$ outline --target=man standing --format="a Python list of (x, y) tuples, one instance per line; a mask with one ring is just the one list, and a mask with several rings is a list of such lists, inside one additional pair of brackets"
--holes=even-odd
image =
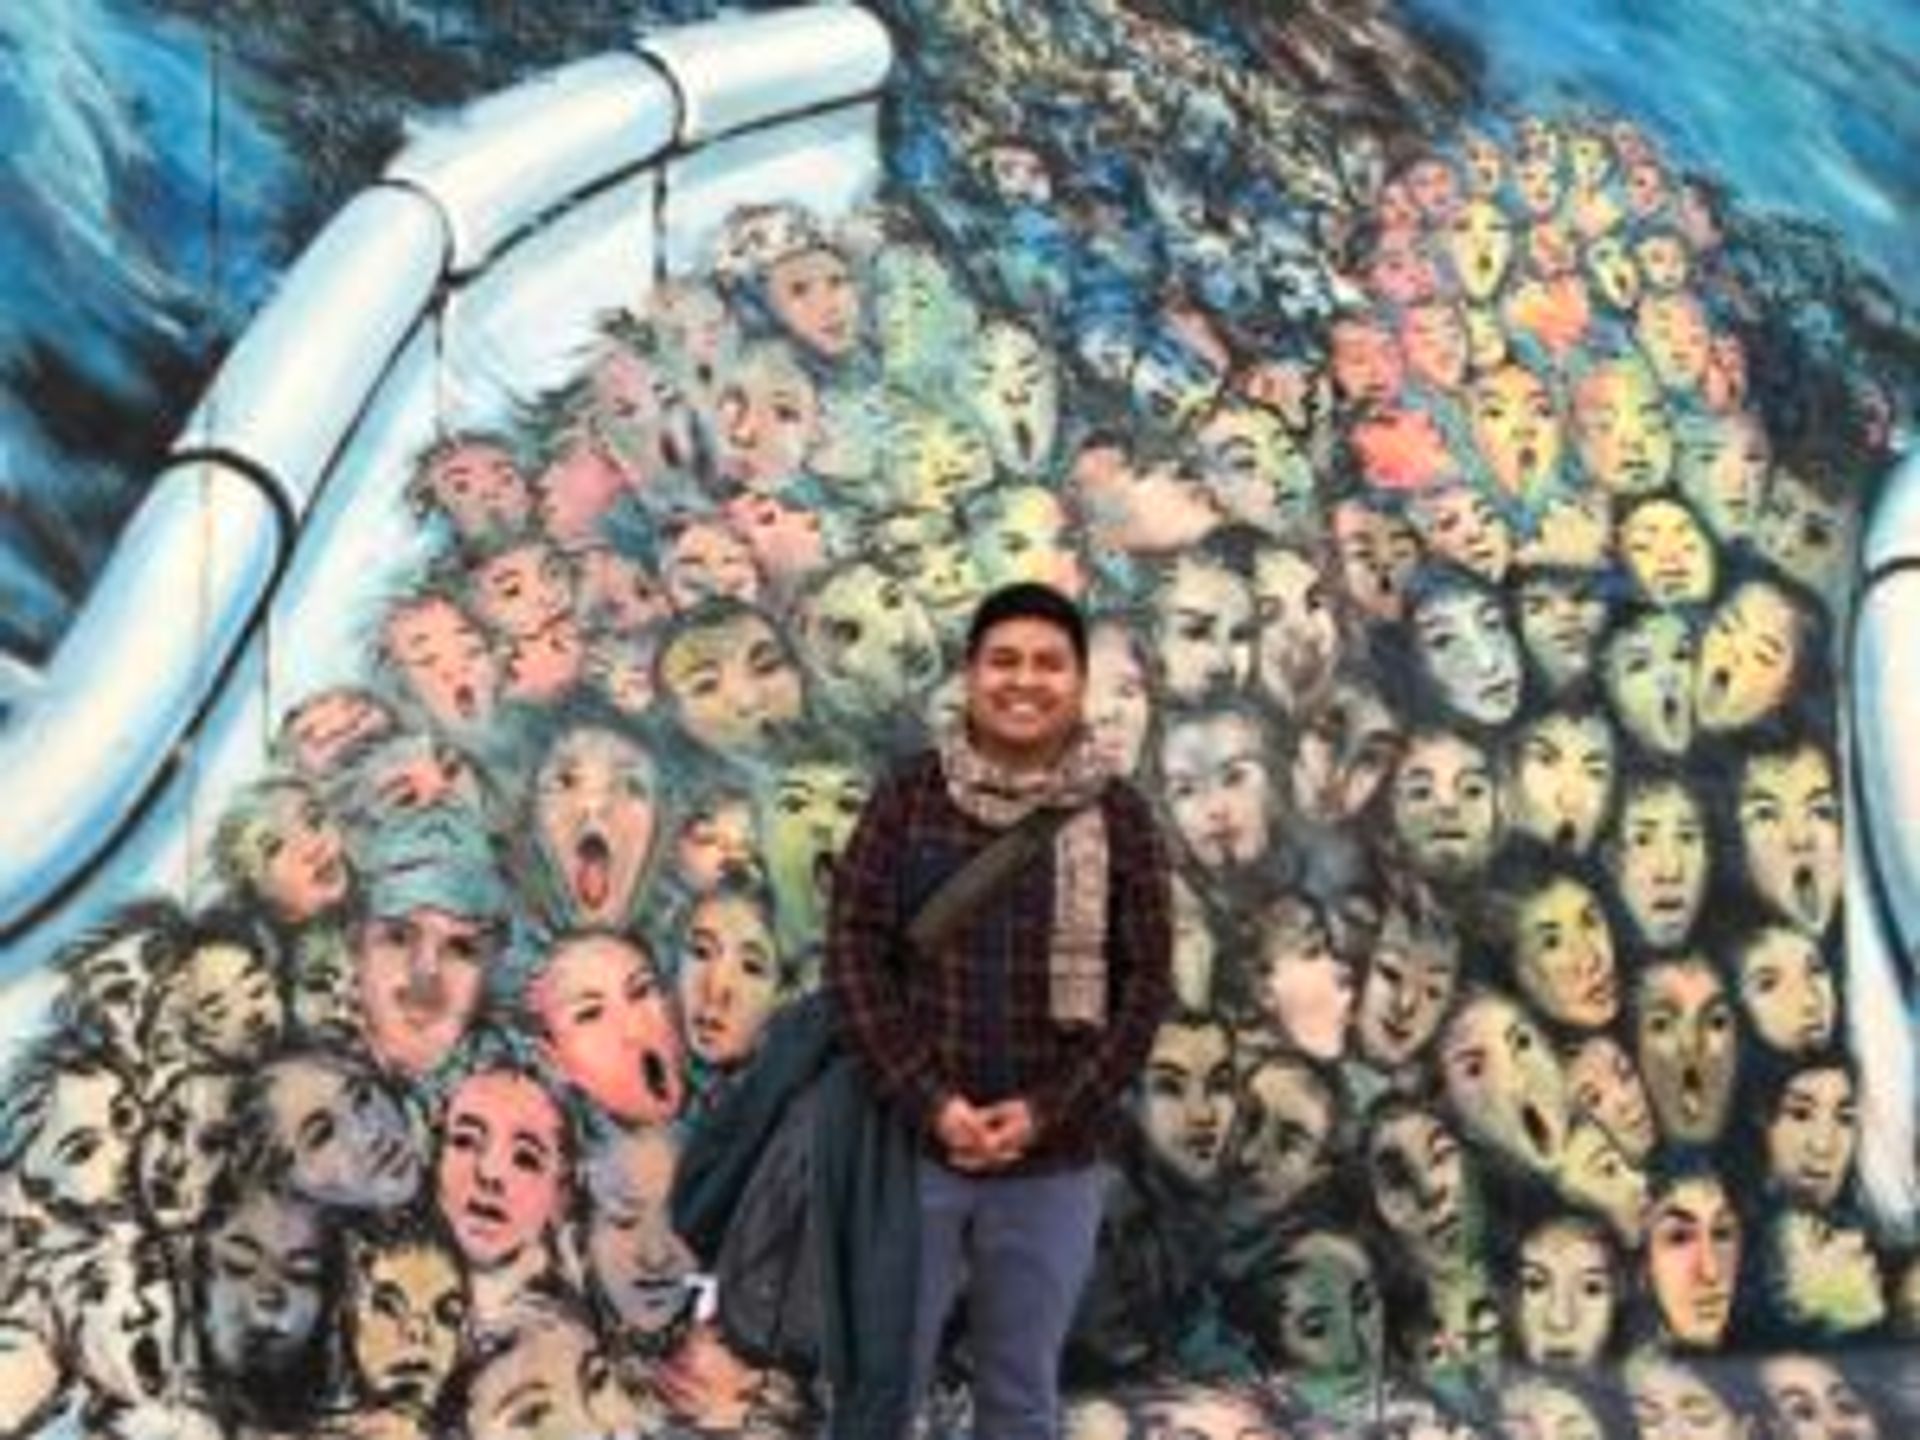
[[(1144, 798), (1104, 769), (1082, 718), (1087, 656), (1085, 621), (1069, 599), (1041, 584), (1021, 583), (994, 592), (981, 603), (967, 633), (964, 722), (878, 787), (842, 856), (833, 894), (826, 975), (847, 1037), (879, 1094), (920, 1130), (920, 1250), (912, 1393), (918, 1403), (930, 1384), (944, 1322), (966, 1277), (975, 1375), (975, 1433), (985, 1440), (1051, 1440), (1058, 1435), (1058, 1372), (1065, 1336), (1092, 1263), (1103, 1195), (1096, 1151), (1116, 1102), (1143, 1061), (1171, 995), (1169, 882), (1164, 852)], [(910, 953), (905, 930), (924, 902), (998, 836), (1043, 808), (1065, 818), (1041, 838), (1038, 858), (992, 888), (930, 953)]]

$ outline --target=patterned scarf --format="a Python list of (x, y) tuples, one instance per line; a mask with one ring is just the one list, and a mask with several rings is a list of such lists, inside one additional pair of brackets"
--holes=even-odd
[(986, 758), (974, 747), (962, 722), (940, 736), (938, 751), (949, 796), (962, 812), (993, 829), (1008, 829), (1042, 806), (1079, 811), (1054, 833), (1054, 904), (1049, 948), (1050, 1016), (1057, 1025), (1099, 1027), (1106, 1023), (1108, 986), (1105, 948), (1108, 899), (1108, 843), (1103, 813), (1096, 801), (1111, 777), (1086, 730), (1078, 731), (1059, 763), (1045, 770), (1013, 771)]

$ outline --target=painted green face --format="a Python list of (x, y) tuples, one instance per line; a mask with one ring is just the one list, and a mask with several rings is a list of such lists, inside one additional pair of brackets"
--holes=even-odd
[(1771, 447), (1763, 421), (1751, 412), (1724, 414), (1710, 412), (1683, 416), (1676, 424), (1676, 477), (1680, 491), (1722, 544), (1749, 542), (1760, 519), (1771, 461)]
[(776, 927), (783, 952), (792, 954), (821, 936), (835, 862), (866, 801), (867, 781), (853, 766), (817, 759), (788, 765), (759, 796), (759, 832), (763, 838), (763, 857), (774, 900)]
[(1374, 1127), (1367, 1140), (1366, 1161), (1370, 1195), (1383, 1223), (1424, 1272), (1433, 1273), (1457, 1268), (1476, 1257), (1481, 1237), (1481, 1208), (1476, 1187), (1458, 1138), (1438, 1117), (1424, 1110), (1411, 1109), (1389, 1114)]
[(1520, 648), (1499, 597), (1491, 591), (1465, 585), (1438, 590), (1416, 602), (1412, 617), (1418, 657), (1444, 703), (1460, 715), (1479, 724), (1500, 725), (1514, 718), (1523, 697)]
[(1514, 970), (1522, 989), (1540, 1012), (1561, 1023), (1584, 1030), (1609, 1024), (1619, 1009), (1619, 987), (1611, 930), (1596, 894), (1572, 876), (1556, 876), (1519, 900), (1515, 913)]
[(1825, 1215), (1804, 1209), (1787, 1209), (1775, 1216), (1769, 1235), (1775, 1280), (1775, 1299), (1790, 1319), (1827, 1334), (1843, 1335), (1870, 1328), (1885, 1318), (1887, 1307), (1880, 1264), (1863, 1228), (1838, 1225)]
[(1654, 753), (1672, 758), (1684, 754), (1692, 744), (1695, 726), (1694, 695), (1695, 640), (1685, 619), (1675, 612), (1652, 612), (1623, 627), (1610, 640), (1605, 654), (1604, 679), (1607, 698), (1617, 720), (1634, 739)]
[(1381, 1363), (1383, 1343), (1383, 1311), (1371, 1262), (1356, 1241), (1334, 1232), (1313, 1232), (1294, 1242), (1281, 1256), (1277, 1304), (1279, 1311), (1278, 1337), (1283, 1358), (1311, 1376), (1371, 1374)]

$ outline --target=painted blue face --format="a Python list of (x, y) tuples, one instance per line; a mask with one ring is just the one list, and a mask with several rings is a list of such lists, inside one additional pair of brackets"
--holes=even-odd
[(1462, 716), (1481, 724), (1502, 725), (1514, 717), (1522, 698), (1520, 649), (1498, 597), (1471, 587), (1447, 588), (1421, 600), (1414, 610), (1413, 621), (1421, 663), (1445, 704)]
[(318, 1209), (263, 1189), (248, 1196), (206, 1237), (200, 1282), (200, 1322), (207, 1359), (216, 1371), (234, 1380), (257, 1381), (290, 1372), (308, 1357), (323, 1315), (329, 1276), (327, 1241)]

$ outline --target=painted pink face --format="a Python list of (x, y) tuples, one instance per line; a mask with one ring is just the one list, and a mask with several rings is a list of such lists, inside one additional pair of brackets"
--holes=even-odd
[(395, 717), (383, 703), (365, 691), (344, 687), (318, 692), (297, 705), (283, 721), (283, 731), (293, 765), (302, 775), (316, 779), (331, 775), (351, 755), (398, 728)]
[(1196, 477), (1169, 464), (1141, 467), (1118, 445), (1096, 443), (1088, 446), (1075, 462), (1069, 479), (1078, 503), (1099, 543), (1130, 554), (1171, 554), (1191, 546), (1221, 524), (1223, 518), (1217, 497)]
[(1369, 287), (1378, 296), (1400, 306), (1422, 303), (1434, 297), (1441, 287), (1438, 268), (1421, 235), (1403, 232), (1395, 232), (1383, 237), (1375, 252), (1368, 276)]
[(592, 423), (602, 445), (625, 473), (642, 486), (684, 470), (694, 461), (694, 417), (665, 363), (618, 347), (604, 355), (591, 374)]
[(546, 1239), (563, 1217), (569, 1194), (569, 1155), (562, 1116), (556, 1102), (533, 1077), (512, 1071), (481, 1071), (462, 1082), (448, 1101), (437, 1168), (437, 1202), (461, 1252), (473, 1268), (487, 1270), (507, 1265)]
[(525, 528), (532, 510), (532, 491), (511, 455), (500, 446), (483, 442), (468, 442), (451, 447), (434, 461), (425, 478), (426, 495), (448, 518), (458, 534), (466, 540), (516, 533)]
[(508, 641), (503, 652), (504, 696), (513, 700), (540, 705), (554, 704), (569, 693), (582, 678), (586, 657), (584, 637), (570, 617), (563, 617), (535, 633)]
[(627, 477), (607, 452), (588, 442), (567, 449), (540, 477), (539, 509), (542, 526), (553, 540), (568, 546), (590, 543), (598, 538), (600, 523), (628, 489)]
[(501, 690), (501, 665), (480, 629), (456, 603), (442, 597), (429, 596), (399, 604), (389, 612), (383, 628), (384, 650), (433, 720), (453, 728), (466, 729), (485, 724), (492, 716)]
[(495, 630), (516, 637), (529, 636), (573, 610), (573, 573), (565, 557), (550, 543), (534, 539), (499, 552), (478, 563), (472, 575), (472, 599), (480, 619)]
[(669, 541), (663, 564), (663, 576), (670, 600), (680, 609), (689, 609), (709, 597), (729, 597), (753, 604), (760, 590), (760, 575), (749, 547), (725, 522), (703, 519), (686, 524)]
[(530, 989), (529, 1003), (541, 1029), (543, 1049), (559, 1074), (616, 1119), (631, 1123), (662, 1124), (678, 1115), (684, 1098), (683, 1049), (669, 1000), (650, 957), (636, 945), (613, 935), (589, 935), (562, 942)]
[(578, 612), (588, 628), (618, 635), (630, 635), (668, 617), (674, 608), (663, 586), (638, 562), (610, 548), (598, 545), (576, 555)]
[(826, 558), (819, 513), (789, 504), (771, 495), (743, 492), (727, 500), (722, 507), (726, 521), (747, 546), (762, 573), (775, 582), (790, 586), (820, 568)]
[(1331, 368), (1336, 387), (1347, 403), (1363, 408), (1376, 408), (1386, 404), (1398, 394), (1404, 379), (1404, 365), (1397, 341), (1384, 327), (1370, 323), (1348, 322), (1334, 325), (1332, 335)]
[(638, 743), (611, 729), (581, 727), (566, 732), (553, 745), (536, 771), (534, 817), (537, 844), (551, 871), (563, 882), (570, 910), (584, 923), (607, 926), (620, 924), (633, 912), (651, 855), (657, 825), (657, 779), (652, 758)]

